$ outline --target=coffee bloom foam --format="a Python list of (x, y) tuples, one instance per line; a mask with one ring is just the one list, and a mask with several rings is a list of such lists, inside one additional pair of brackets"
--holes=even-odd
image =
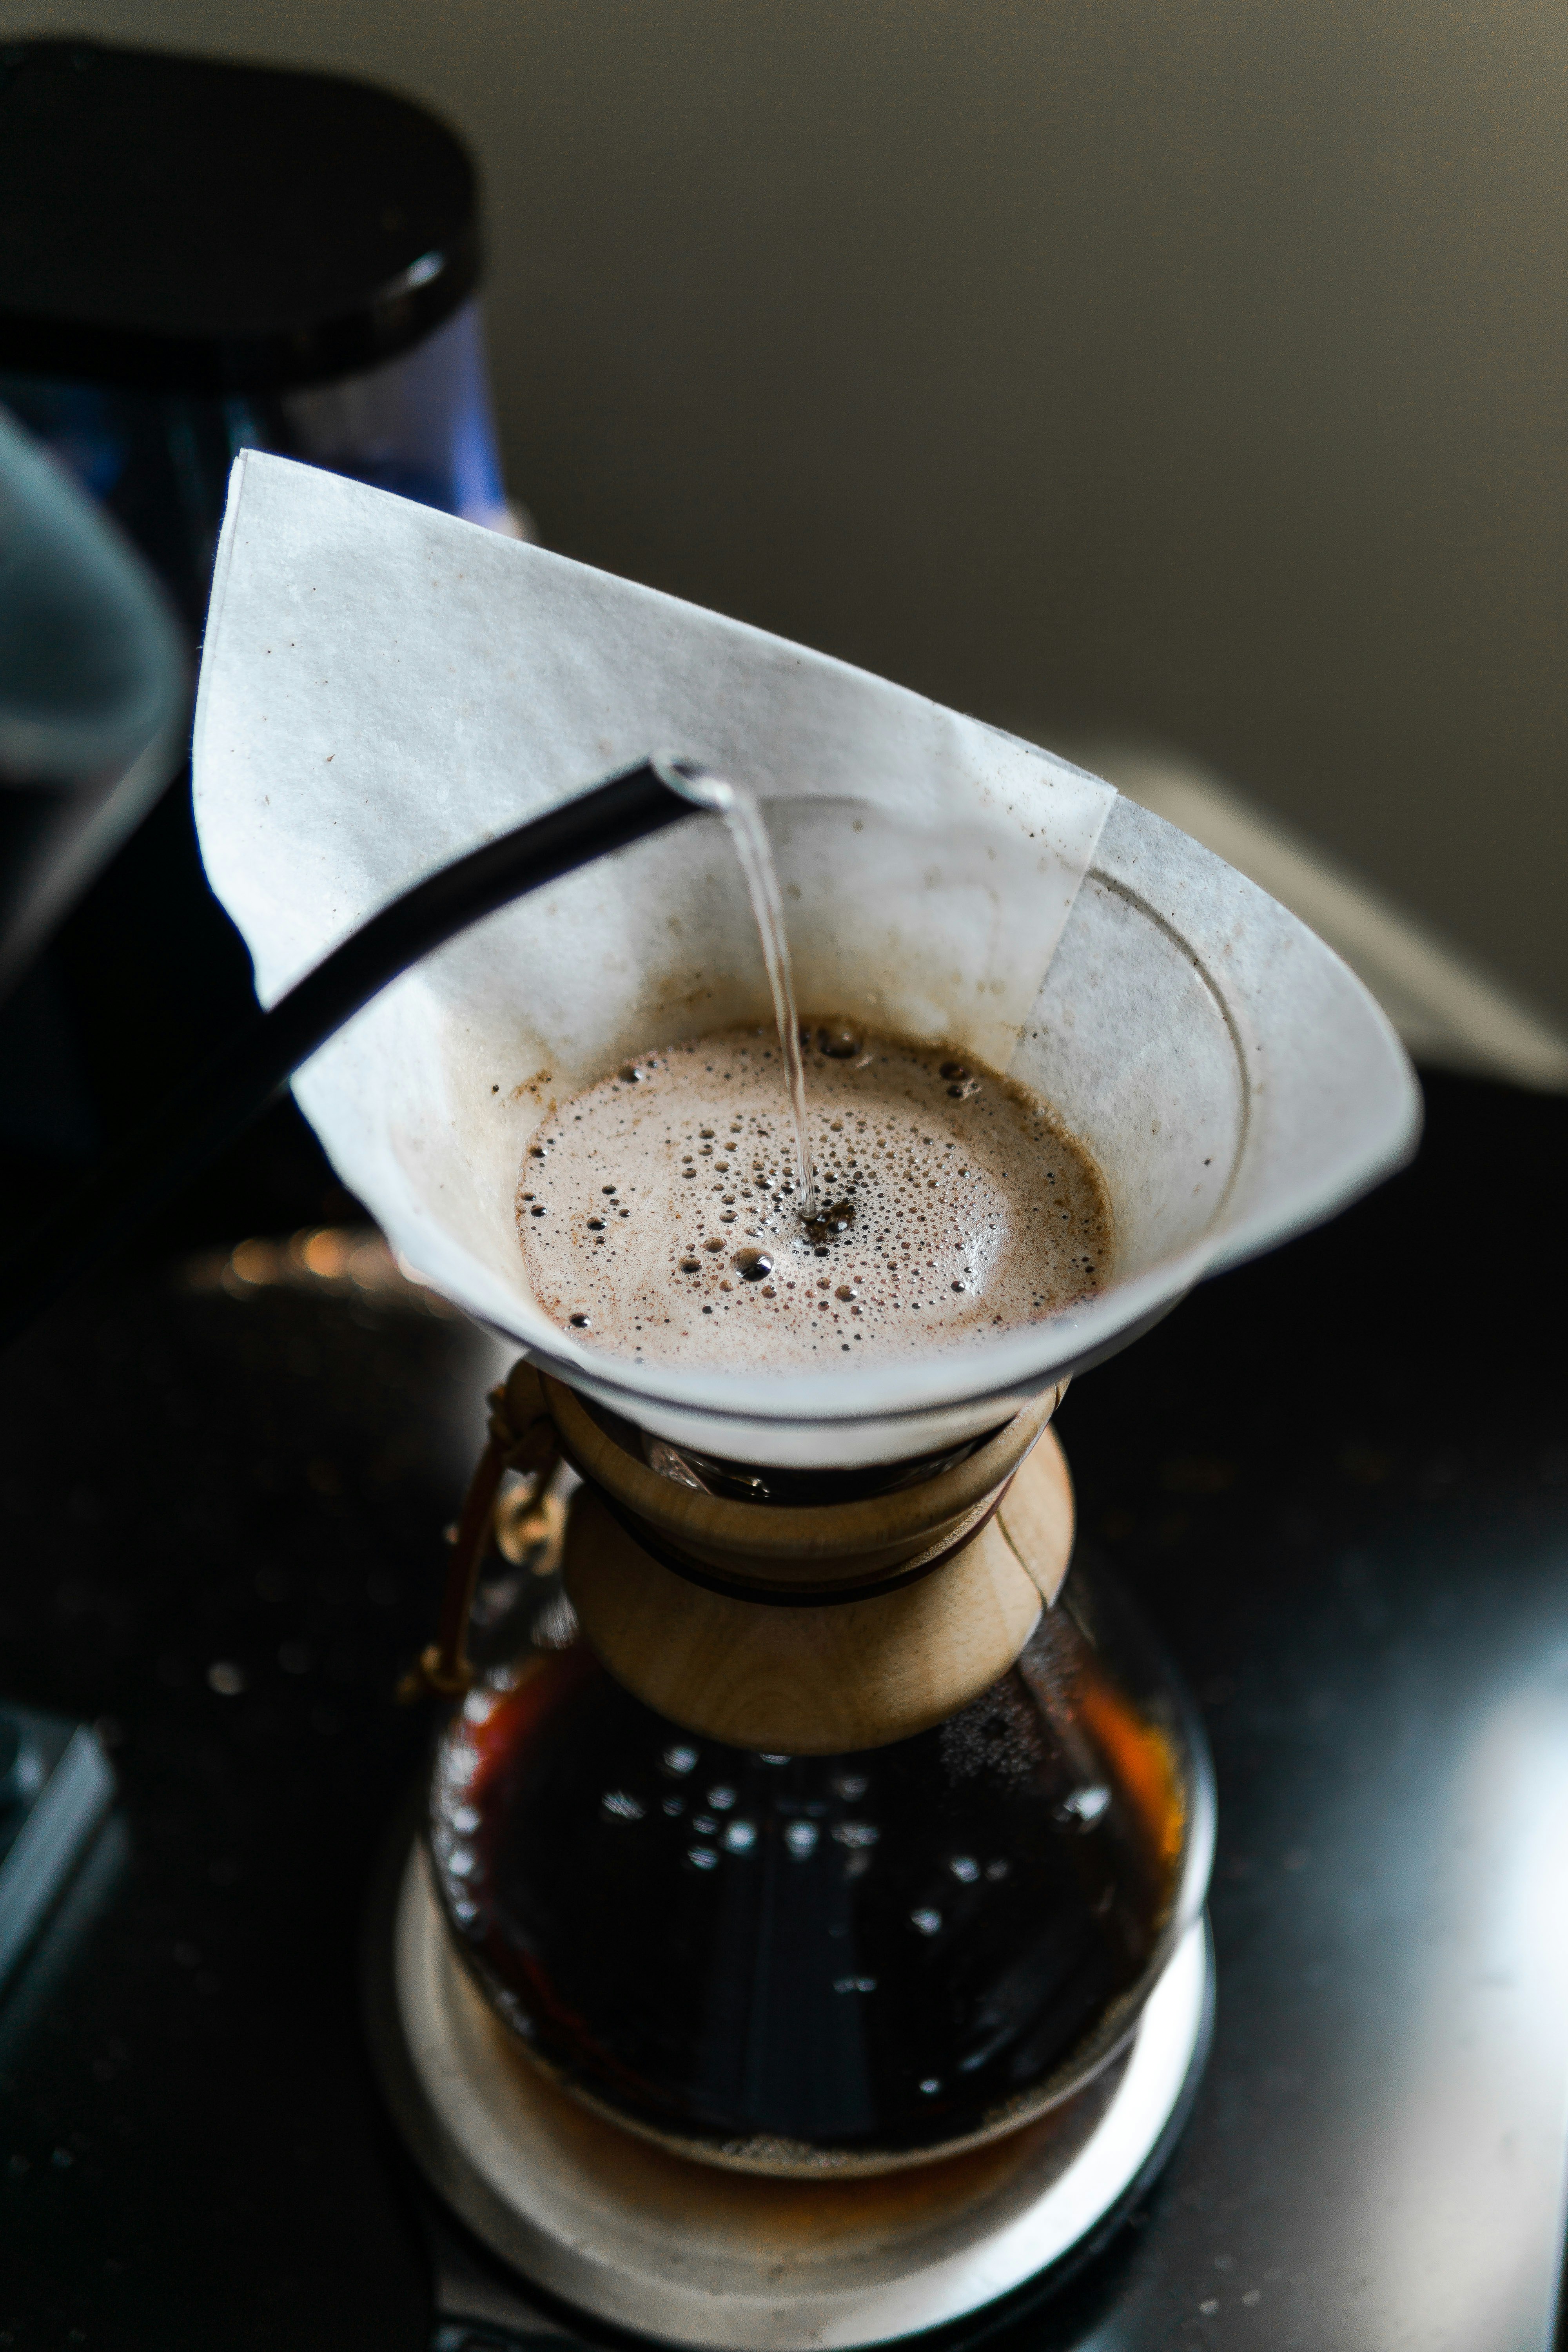
[(946, 1047), (920, 1045), (817, 1015), (803, 1024), (818, 1216), (800, 1216), (783, 1066), (775, 1036), (763, 1029), (732, 1028), (644, 1055), (550, 1113), (529, 1139), (519, 1185), (519, 1229), (530, 1282), (542, 1308), (575, 1339), (648, 1363), (794, 1371), (952, 1347), (1039, 1319), (1099, 1289), (1110, 1273), (1111, 1216), (1104, 1183), (1089, 1155), (1039, 1097)]

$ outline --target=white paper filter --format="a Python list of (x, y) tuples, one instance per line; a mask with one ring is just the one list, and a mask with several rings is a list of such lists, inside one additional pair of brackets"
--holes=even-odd
[(194, 745), (197, 821), (209, 877), (251, 949), (259, 996), (269, 1003), (374, 910), (437, 866), (655, 751), (699, 760), (762, 793), (784, 887), (800, 1001), (953, 1044), (1037, 1087), (1090, 1146), (1109, 1182), (1116, 1221), (1116, 1280), (1086, 1307), (957, 1352), (799, 1374), (670, 1372), (578, 1347), (541, 1315), (529, 1294), (514, 1214), (519, 1166), (539, 1106), (521, 1089), (542, 1070), (564, 1097), (636, 1052), (732, 1021), (769, 1019), (766, 982), (736, 859), (721, 824), (701, 818), (584, 869), (477, 927), (395, 984), (308, 1064), (295, 1088), (341, 1175), (429, 1280), (584, 1390), (679, 1443), (773, 1462), (890, 1459), (992, 1424), (1017, 1400), (1124, 1341), (1202, 1275), (1327, 1213), (1394, 1165), (1415, 1139), (1418, 1099), (1404, 1053), (1373, 1002), (1321, 941), (1222, 862), (1072, 766), (886, 682), (736, 623), (342, 478), (249, 452), (235, 465), (207, 625)]

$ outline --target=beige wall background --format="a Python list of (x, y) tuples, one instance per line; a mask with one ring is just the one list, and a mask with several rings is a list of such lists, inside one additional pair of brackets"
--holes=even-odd
[(552, 545), (826, 647), (1042, 740), (1127, 733), (1181, 747), (1349, 858), (1560, 1013), (1568, 1013), (1568, 707), (1562, 646), (1568, 520), (1568, 16), (1555, 0), (10, 0), (0, 30), (61, 31), (350, 69), (430, 101), (468, 135), (488, 174), (493, 351), (510, 478)]

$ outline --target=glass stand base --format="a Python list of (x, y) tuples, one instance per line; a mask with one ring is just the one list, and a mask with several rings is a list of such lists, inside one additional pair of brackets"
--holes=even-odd
[(371, 1929), (368, 2006), (374, 2057), (395, 2120), (429, 2185), (484, 2244), (529, 2283), (595, 2319), (668, 2345), (728, 2352), (792, 2352), (872, 2345), (960, 2321), (1023, 2288), (1046, 2289), (1111, 2230), (1170, 2153), (1205, 2054), (1212, 2008), (1212, 1961), (1206, 1921), (1196, 1922), (1171, 1958), (1128, 2051), (1076, 2098), (1037, 2123), (964, 2155), (868, 2179), (783, 2180), (729, 2171), (672, 2156), (582, 2107), (533, 2066), (479, 1993), (450, 1943), (422, 1843), (415, 1840)]

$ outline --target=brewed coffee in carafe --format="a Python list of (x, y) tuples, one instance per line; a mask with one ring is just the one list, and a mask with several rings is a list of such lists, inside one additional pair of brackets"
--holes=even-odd
[(759, 1755), (682, 1730), (618, 1685), (578, 1633), (556, 1577), (535, 1583), (530, 1640), (473, 1691), (443, 1736), (433, 1784), (431, 1840), (440, 1893), (461, 1950), (531, 2055), (574, 2091), (635, 2129), (713, 2162), (780, 2174), (888, 2169), (1005, 2131), (1073, 2091), (1120, 2046), (1181, 1925), (1195, 1790), (1191, 1729), (1156, 1658), (1110, 1589), (1076, 1572), (1071, 1589), (994, 1685), (942, 1725), (884, 1747), (834, 1756)]

